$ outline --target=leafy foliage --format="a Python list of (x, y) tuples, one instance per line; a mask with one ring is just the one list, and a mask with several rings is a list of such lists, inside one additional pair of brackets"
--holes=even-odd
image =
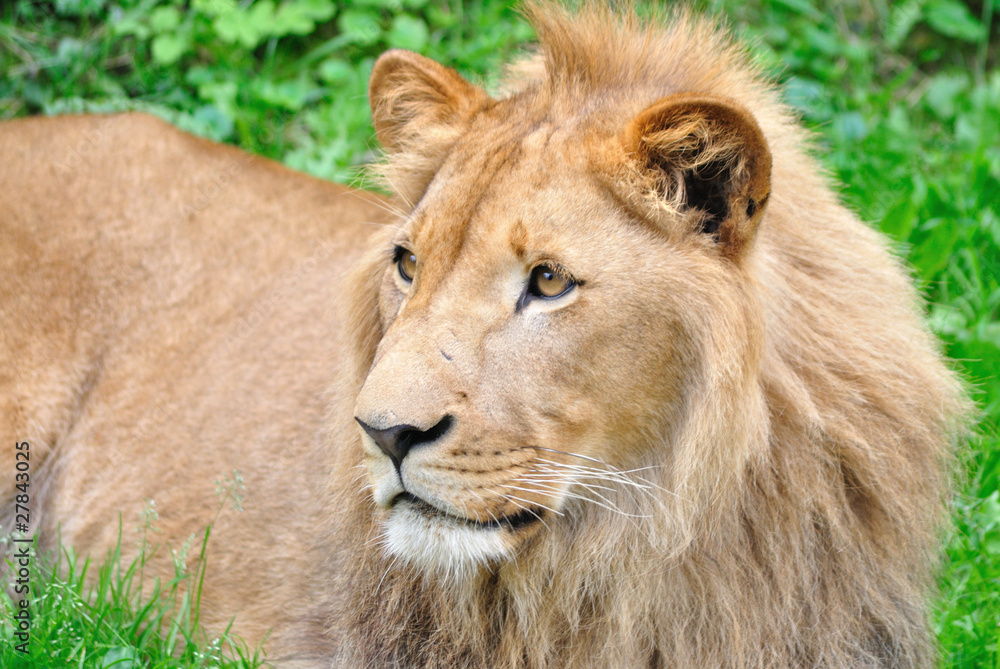
[(252, 3), (229, 0), (60, 0), (56, 3), (18, 0), (0, 9), (0, 73), (0, 117), (32, 113), (96, 112), (135, 109), (151, 112), (197, 134), (234, 143), (317, 175), (344, 180), (351, 178), (349, 168), (368, 162), (372, 156), (367, 140), (373, 135), (365, 102), (368, 76), (376, 56), (390, 47), (414, 49), (476, 75), (495, 70), (502, 57), (531, 37), (531, 29), (517, 20), (515, 11), (498, 2), (466, 5), (426, 0), (371, 0), (339, 5), (331, 0), (261, 0)]
[[(950, 541), (935, 621), (945, 663), (954, 667), (1000, 667), (1000, 257), (1000, 71), (997, 67), (997, 0), (750, 0), (693, 0), (701, 8), (725, 16), (784, 87), (787, 99), (816, 132), (821, 158), (844, 187), (843, 200), (893, 238), (927, 294), (931, 322), (981, 406), (981, 424), (963, 455), (963, 491), (954, 501), (955, 530)], [(345, 181), (373, 155), (365, 93), (373, 58), (389, 47), (410, 48), (452, 65), (473, 78), (486, 76), (532, 36), (505, 0), (361, 0), (345, 4), (326, 0), (13, 0), (0, 13), (0, 116), (143, 108), (202, 135), (234, 143), (319, 176)]]

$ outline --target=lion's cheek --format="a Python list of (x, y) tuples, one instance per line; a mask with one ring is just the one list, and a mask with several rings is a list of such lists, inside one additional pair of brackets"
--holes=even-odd
[[(631, 467), (646, 448), (649, 434), (663, 434), (679, 420), (684, 400), (694, 381), (691, 370), (684, 369), (682, 357), (673, 345), (679, 338), (674, 329), (668, 337), (662, 334), (667, 328), (652, 332), (640, 327), (631, 332), (622, 327), (620, 337), (627, 341), (614, 343), (612, 335), (599, 337), (571, 346), (552, 347), (523, 358), (517, 370), (504, 370), (509, 380), (502, 389), (484, 387), (478, 391), (482, 406), (480, 415), (488, 418), (491, 432), (521, 430), (516, 440), (521, 443), (596, 458), (618, 467)], [(650, 352), (640, 345), (659, 336), (671, 340)]]

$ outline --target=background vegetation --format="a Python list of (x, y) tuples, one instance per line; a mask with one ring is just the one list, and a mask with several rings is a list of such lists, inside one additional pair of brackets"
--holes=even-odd
[[(770, 1), (694, 0), (701, 9), (724, 15), (785, 89), (787, 99), (816, 131), (820, 155), (844, 186), (843, 199), (865, 219), (892, 236), (913, 268), (928, 300), (931, 323), (970, 384), (982, 411), (977, 434), (963, 453), (963, 475), (934, 617), (945, 667), (1000, 667), (1000, 186), (1000, 84), (996, 14), (1000, 0), (774, 0)], [(198, 134), (233, 143), (324, 178), (350, 182), (357, 167), (372, 159), (374, 144), (365, 97), (367, 77), (375, 57), (389, 46), (410, 48), (452, 65), (470, 77), (489, 83), (498, 66), (533, 35), (504, 0), (362, 0), (339, 3), (328, 0), (13, 0), (0, 8), (0, 118), (36, 114), (133, 109), (148, 110)], [(124, 668), (140, 657), (144, 665), (175, 666), (141, 635), (150, 610), (128, 605), (129, 591), (117, 598), (123, 615), (92, 608), (79, 620), (52, 613), (72, 627), (105, 631), (73, 634), (43, 620), (67, 588), (92, 605), (78, 580), (50, 577), (39, 597), (36, 642), (61, 648), (59, 666), (110, 666), (108, 656)], [(254, 659), (238, 652), (226, 661), (210, 643), (182, 666), (252, 666)], [(10, 628), (0, 616), (0, 665), (19, 666), (10, 649)]]

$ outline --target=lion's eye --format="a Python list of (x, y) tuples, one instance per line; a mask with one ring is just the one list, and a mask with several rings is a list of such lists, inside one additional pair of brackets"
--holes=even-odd
[(403, 280), (410, 284), (416, 274), (417, 264), (417, 259), (415, 254), (408, 250), (402, 247), (396, 247), (395, 252), (395, 260), (398, 271)]
[(533, 269), (529, 280), (528, 291), (531, 295), (547, 299), (553, 299), (561, 296), (570, 291), (576, 283), (548, 265), (539, 265)]

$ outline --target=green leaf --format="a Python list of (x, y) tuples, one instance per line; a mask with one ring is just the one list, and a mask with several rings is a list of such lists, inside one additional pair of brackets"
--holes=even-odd
[(290, 34), (307, 35), (315, 29), (316, 23), (328, 20), (334, 15), (336, 8), (330, 0), (299, 0), (295, 2), (285, 2), (278, 10), (274, 18), (274, 26), (271, 34), (278, 35)]
[(382, 32), (377, 15), (368, 11), (351, 9), (342, 13), (338, 19), (338, 26), (344, 36), (352, 42), (361, 46), (371, 45), (378, 40)]
[(354, 7), (365, 6), (382, 10), (386, 10), (388, 12), (395, 13), (402, 10), (402, 0), (355, 0), (351, 3)]
[(387, 42), (392, 46), (418, 51), (422, 51), (427, 45), (429, 34), (426, 22), (409, 15), (403, 14), (395, 17), (387, 36)]
[(217, 141), (224, 141), (232, 136), (234, 125), (232, 118), (211, 104), (197, 108), (191, 117), (198, 123), (203, 124), (207, 131), (209, 136)]
[(202, 65), (197, 65), (189, 68), (184, 75), (184, 81), (189, 84), (196, 86), (206, 83), (215, 81), (220, 78), (220, 70), (214, 68)]
[(980, 509), (980, 513), (984, 518), (990, 527), (995, 527), (1000, 526), (1000, 492), (994, 490), (988, 497), (984, 499)]
[(240, 9), (220, 14), (213, 22), (213, 27), (219, 37), (228, 43), (234, 44), (238, 43), (249, 49), (256, 47), (264, 37), (273, 34), (275, 8), (272, 0), (261, 0), (247, 9)]
[(83, 57), (86, 52), (86, 44), (80, 40), (72, 37), (65, 37), (59, 40), (56, 50), (56, 56), (61, 63), (69, 64)]
[(318, 22), (330, 20), (336, 12), (336, 4), (330, 0), (298, 0), (296, 6), (300, 7), (308, 16)]
[(814, 4), (808, 0), (776, 0), (775, 4), (782, 5), (796, 13), (806, 16), (815, 21), (819, 21), (823, 19), (823, 15)]
[(103, 657), (98, 669), (139, 669), (140, 665), (139, 656), (136, 650), (130, 647), (117, 647), (110, 649)]
[(932, 331), (942, 336), (952, 335), (953, 336), (967, 330), (969, 326), (968, 320), (959, 310), (952, 306), (948, 305), (935, 305), (931, 308), (928, 318), (928, 324)]
[(239, 11), (239, 7), (236, 0), (192, 0), (191, 6), (193, 10), (205, 16), (211, 17), (215, 17), (233, 13)]
[(957, 110), (957, 100), (962, 97), (969, 88), (971, 80), (964, 74), (939, 73), (932, 78), (926, 90), (924, 98), (928, 106), (943, 120), (950, 120), (955, 117)]
[(354, 75), (354, 67), (349, 63), (344, 60), (336, 58), (332, 58), (326, 60), (321, 63), (318, 69), (319, 76), (324, 82), (336, 85), (345, 83), (351, 80)]
[(238, 88), (236, 83), (231, 81), (206, 81), (198, 86), (198, 95), (201, 100), (208, 102), (213, 106), (231, 117), (235, 116), (237, 110), (236, 99), (238, 92)]
[(803, 112), (809, 112), (816, 103), (823, 99), (825, 94), (823, 85), (815, 80), (802, 78), (793, 76), (786, 83), (784, 87), (784, 97), (788, 104)]
[(79, 17), (93, 16), (99, 13), (104, 7), (106, 0), (55, 0), (55, 8), (57, 13), (64, 16), (81, 16)]
[(151, 51), (153, 59), (156, 63), (163, 65), (170, 65), (174, 63), (188, 50), (189, 44), (188, 34), (179, 33), (168, 33), (159, 35), (153, 40), (151, 47)]
[(156, 8), (150, 15), (149, 25), (153, 32), (160, 34), (171, 31), (179, 25), (181, 17), (179, 12), (175, 7), (168, 6)]
[(922, 17), (921, 8), (924, 0), (907, 0), (893, 6), (890, 12), (887, 28), (885, 32), (885, 38), (888, 45), (893, 49), (898, 49), (909, 34), (914, 26)]
[(862, 114), (856, 111), (851, 111), (838, 114), (833, 118), (833, 131), (836, 136), (843, 139), (847, 143), (855, 143), (864, 139), (868, 134), (867, 124)]
[(956, 0), (936, 0), (925, 8), (925, 16), (928, 24), (941, 34), (970, 42), (979, 42), (983, 35), (983, 26), (971, 13), (966, 5)]
[(141, 41), (145, 41), (150, 35), (150, 29), (148, 25), (131, 14), (127, 14), (118, 21), (109, 23), (112, 34), (117, 35), (130, 35), (134, 36)]
[(807, 25), (802, 30), (802, 35), (811, 52), (817, 52), (824, 55), (832, 57), (838, 57), (845, 52), (845, 44), (843, 37), (825, 27), (821, 28), (813, 25)]
[(937, 219), (928, 222), (929, 236), (920, 243), (913, 251), (911, 255), (911, 261), (918, 269), (925, 280), (932, 280), (946, 267), (961, 233), (959, 226), (954, 222), (941, 219)]
[(286, 3), (279, 8), (274, 18), (274, 24), (271, 33), (279, 36), (289, 34), (305, 35), (310, 33), (315, 28), (315, 24), (311, 18), (296, 5)]
[(909, 192), (905, 197), (899, 200), (885, 215), (880, 223), (880, 230), (899, 241), (907, 241), (917, 221), (917, 209)]
[(259, 37), (245, 21), (243, 16), (238, 12), (232, 12), (218, 15), (212, 24), (215, 33), (222, 41), (228, 44), (234, 44), (241, 43), (250, 48), (256, 44)]
[(272, 106), (281, 107), (293, 111), (297, 111), (303, 107), (314, 88), (304, 77), (295, 80), (276, 82), (266, 79), (255, 80), (251, 88), (254, 96)]

